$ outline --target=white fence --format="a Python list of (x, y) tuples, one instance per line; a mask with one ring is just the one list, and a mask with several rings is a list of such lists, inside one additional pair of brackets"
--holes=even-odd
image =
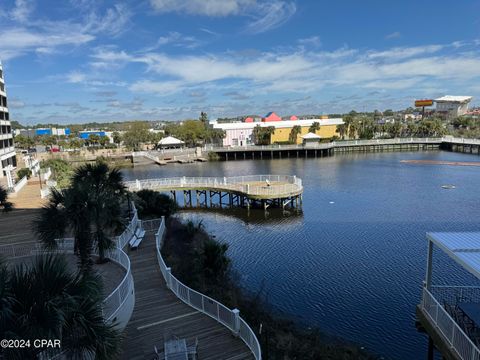
[(51, 167), (47, 168), (45, 172), (41, 174), (41, 178), (43, 181), (47, 181), (50, 177), (52, 174), (51, 168), (49, 168)]
[(422, 309), (433, 326), (437, 328), (439, 332), (443, 335), (448, 344), (454, 352), (456, 352), (462, 360), (480, 360), (480, 351), (477, 347), (454, 320), (426, 287), (423, 288), (422, 305), (421, 303)]
[(186, 286), (173, 275), (170, 268), (166, 264), (161, 254), (161, 250), (165, 231), (165, 222), (163, 217), (156, 235), (156, 247), (158, 263), (162, 274), (169, 289), (181, 300), (193, 308), (211, 317), (226, 327), (242, 339), (252, 352), (256, 360), (261, 360), (261, 350), (259, 342), (255, 334), (245, 321), (239, 315), (239, 309), (230, 310), (222, 304), (211, 298)]
[(25, 176), (14, 185), (13, 190), (16, 194), (17, 193), (26, 185), (28, 180), (27, 176)]
[(186, 177), (139, 180), (124, 182), (129, 191), (137, 191), (143, 189), (160, 190), (205, 188), (229, 191), (235, 191), (244, 193), (248, 195), (288, 196), (294, 194), (298, 194), (303, 191), (302, 180), (295, 176), (273, 175), (253, 175), (251, 176), (225, 177)]
[[(131, 272), (130, 259), (122, 249), (132, 236), (138, 223), (138, 219), (137, 210), (132, 202), (133, 210), (133, 215), (132, 219), (122, 234), (116, 238), (116, 248), (106, 252), (105, 256), (118, 264), (126, 270), (125, 275), (119, 284), (105, 299), (102, 304), (102, 308), (105, 320), (110, 321), (114, 318), (127, 300), (129, 296), (134, 293), (134, 280)], [(31, 256), (41, 253), (50, 252), (73, 253), (74, 249), (74, 238), (57, 239), (57, 248), (54, 250), (45, 250), (43, 246), (38, 242), (21, 243), (4, 245), (0, 246), (0, 255), (5, 258), (15, 258)], [(94, 252), (98, 255), (98, 251)]]

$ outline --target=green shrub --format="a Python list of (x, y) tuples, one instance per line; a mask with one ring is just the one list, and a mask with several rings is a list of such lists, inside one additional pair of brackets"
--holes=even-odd
[(20, 180), (24, 177), (27, 176), (27, 179), (31, 178), (32, 172), (30, 169), (26, 168), (22, 168), (17, 171), (17, 179)]
[(211, 151), (208, 154), (208, 160), (211, 161), (216, 161), (220, 160), (220, 156), (215, 152)]
[(163, 216), (168, 217), (173, 214), (176, 210), (177, 206), (175, 201), (168, 196), (164, 194), (151, 190), (145, 189), (147, 190), (141, 190), (135, 193), (134, 198), (134, 202), (138, 210), (140, 218), (155, 217), (159, 217)]

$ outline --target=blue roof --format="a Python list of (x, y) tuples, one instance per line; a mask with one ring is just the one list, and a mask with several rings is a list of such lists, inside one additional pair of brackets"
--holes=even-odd
[(268, 117), (272, 114), (274, 113), (272, 112), (270, 112), (266, 114), (265, 117)]

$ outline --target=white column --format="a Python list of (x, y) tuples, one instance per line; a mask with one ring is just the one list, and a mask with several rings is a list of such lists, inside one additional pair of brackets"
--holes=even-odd
[(240, 311), (236, 308), (232, 310), (232, 311), (234, 315), (234, 333), (237, 335), (239, 335), (240, 331), (240, 314), (239, 316)]
[(426, 276), (425, 280), (425, 284), (426, 288), (430, 291), (431, 286), (432, 270), (433, 249), (433, 242), (430, 240), (428, 240), (427, 260)]

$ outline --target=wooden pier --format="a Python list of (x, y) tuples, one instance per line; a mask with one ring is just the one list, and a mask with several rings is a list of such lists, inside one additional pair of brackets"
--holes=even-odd
[(249, 176), (214, 178), (192, 178), (186, 177), (178, 178), (156, 179), (139, 180), (126, 182), (127, 190), (136, 191), (147, 189), (170, 193), (173, 199), (182, 206), (186, 208), (201, 207), (224, 207), (262, 208), (266, 210), (271, 207), (275, 207), (284, 209), (288, 207), (293, 208), (299, 208), (302, 203), (303, 188), (301, 179), (294, 176), (270, 175), (255, 175)]
[(154, 345), (161, 353), (163, 349), (164, 339), (170, 336), (186, 339), (188, 344), (194, 343), (198, 338), (198, 359), (207, 360), (247, 360), (254, 359), (251, 351), (240, 338), (234, 336), (232, 332), (208, 316), (188, 306), (175, 296), (167, 287), (160, 271), (156, 256), (155, 237), (153, 231), (148, 231), (140, 247), (129, 254), (135, 286), (135, 307), (131, 318), (125, 330), (121, 360), (150, 360), (155, 358)]

